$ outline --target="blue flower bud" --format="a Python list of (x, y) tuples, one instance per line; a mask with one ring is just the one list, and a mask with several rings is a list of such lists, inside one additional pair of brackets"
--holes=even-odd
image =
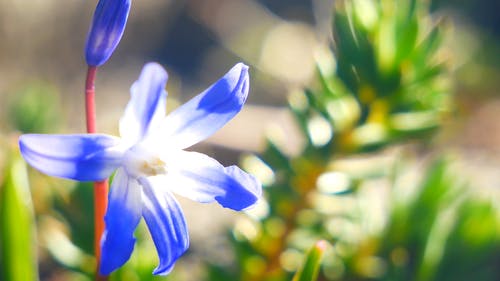
[(96, 8), (93, 19), (92, 25), (89, 32), (86, 45), (86, 61), (89, 66), (99, 66), (105, 63), (109, 58), (117, 46), (123, 34), (130, 9), (131, 0), (100, 0)]

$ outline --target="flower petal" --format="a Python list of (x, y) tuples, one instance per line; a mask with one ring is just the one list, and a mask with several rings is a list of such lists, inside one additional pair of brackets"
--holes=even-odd
[(112, 1), (104, 0), (100, 0), (96, 8), (93, 19), (92, 25), (89, 32), (86, 45), (85, 54), (87, 64), (93, 66), (99, 66), (105, 63), (109, 58), (117, 46), (123, 34), (130, 9), (131, 1), (129, 0), (116, 0)]
[(101, 240), (101, 246), (102, 252), (100, 268), (101, 274), (108, 275), (113, 271), (120, 267), (129, 259), (134, 247), (135, 241), (133, 234), (140, 220), (142, 210), (141, 193), (141, 189), (138, 181), (128, 176), (121, 167), (115, 175), (110, 191), (109, 198), (109, 203), (105, 217), (106, 228)]
[(27, 134), (20, 137), (19, 142), (21, 153), (26, 161), (32, 166), (42, 172), (49, 175), (59, 177), (81, 181), (99, 181), (109, 177), (114, 170), (119, 166), (123, 151), (120, 143), (120, 139), (110, 136), (101, 134), (56, 135)]
[(202, 93), (198, 95), (171, 113), (165, 118), (162, 124), (160, 135), (157, 135), (160, 143), (168, 143), (172, 146), (181, 149), (186, 148), (205, 139), (214, 133), (222, 127), (240, 111), (248, 95), (249, 85), (248, 67), (242, 63), (238, 63), (225, 75), (218, 81)]
[(143, 209), (142, 214), (150, 231), (155, 245), (157, 249), (160, 261), (158, 267), (154, 270), (153, 274), (166, 275), (173, 269), (175, 261), (186, 251), (189, 246), (189, 238), (186, 224), (183, 213), (177, 201), (167, 189), (167, 186), (161, 186), (163, 182), (164, 177), (160, 176), (159, 177), (141, 178), (140, 181), (143, 187)]
[(165, 117), (166, 111), (166, 99), (167, 93), (165, 89), (168, 77), (167, 72), (158, 63), (147, 63), (144, 67), (138, 80), (131, 86), (131, 98), (120, 121), (120, 134), (125, 141), (130, 144), (138, 143), (147, 133), (149, 129), (153, 127)]
[(253, 176), (244, 172), (236, 166), (224, 167), (215, 160), (201, 153), (181, 151), (172, 156), (173, 161), (171, 166), (167, 163), (169, 185), (169, 189), (178, 194), (198, 202), (207, 203), (216, 201), (224, 207), (239, 211), (253, 206), (262, 195), (262, 190), (261, 183)]

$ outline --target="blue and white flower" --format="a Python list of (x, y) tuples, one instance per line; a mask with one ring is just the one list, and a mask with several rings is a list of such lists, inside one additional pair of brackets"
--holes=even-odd
[(131, 98), (120, 121), (119, 127), (121, 138), (100, 134), (49, 135), (33, 134), (22, 135), (19, 142), (22, 155), (27, 162), (40, 171), (49, 175), (81, 181), (100, 181), (106, 179), (116, 170), (109, 194), (109, 204), (105, 218), (106, 228), (101, 241), (102, 252), (101, 273), (107, 275), (121, 266), (130, 258), (135, 243), (134, 232), (142, 216), (149, 228), (159, 256), (159, 265), (153, 274), (168, 274), (172, 269), (176, 260), (187, 250), (189, 243), (188, 233), (183, 213), (172, 192), (199, 202), (207, 203), (216, 201), (222, 206), (238, 211), (251, 207), (260, 198), (262, 190), (258, 180), (235, 166), (225, 167), (213, 159), (203, 154), (184, 150), (208, 137), (221, 128), (240, 111), (248, 95), (249, 85), (248, 67), (240, 62), (219, 80), (203, 92), (166, 116), (166, 90), (167, 73), (159, 64), (149, 63), (144, 68), (139, 78), (131, 88)]

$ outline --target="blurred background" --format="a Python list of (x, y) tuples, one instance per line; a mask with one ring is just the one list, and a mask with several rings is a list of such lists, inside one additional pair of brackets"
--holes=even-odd
[[(398, 140), (356, 147), (334, 143), (329, 135), (325, 142), (304, 134), (297, 108), (302, 96), (297, 92), (321, 92), (317, 78), (338, 76), (350, 92), (363, 92), (349, 83), (339, 70), (329, 76), (322, 72), (322, 64), (342, 65), (342, 32), (332, 27), (334, 9), (350, 13), (344, 2), (359, 4), (362, 24), (369, 24), (370, 12), (368, 1), (296, 0), (283, 1), (271, 0), (143, 0), (133, 1), (128, 23), (123, 39), (108, 63), (99, 69), (96, 85), (98, 131), (117, 135), (117, 124), (129, 96), (129, 88), (146, 62), (157, 61), (168, 70), (169, 111), (202, 91), (240, 60), (251, 66), (251, 89), (247, 105), (239, 115), (209, 140), (192, 148), (213, 156), (225, 165), (241, 163), (248, 170), (258, 174), (265, 186), (268, 198), (251, 214), (238, 214), (215, 205), (203, 205), (180, 199), (185, 211), (192, 241), (189, 252), (181, 258), (170, 277), (150, 277), (157, 260), (153, 245), (143, 224), (138, 231), (138, 246), (127, 266), (113, 277), (117, 280), (291, 280), (313, 238), (327, 239), (331, 244), (322, 267), (319, 280), (460, 280), (443, 277), (453, 265), (462, 262), (457, 256), (474, 256), (475, 263), (462, 269), (467, 272), (480, 271), (483, 275), (463, 275), (464, 280), (498, 280), (500, 256), (500, 225), (498, 205), (500, 193), (500, 125), (497, 121), (500, 110), (500, 22), (498, 1), (434, 0), (418, 16), (431, 22), (424, 26), (442, 25), (444, 30), (436, 56), (446, 70), (439, 70), (439, 90), (447, 93), (443, 117), (439, 118), (439, 129), (425, 135), (399, 135)], [(26, 176), (16, 153), (19, 133), (75, 133), (84, 131), (83, 87), (86, 69), (83, 53), (86, 36), (96, 1), (2, 0), (0, 4), (0, 165), (2, 227), (0, 280), (6, 280), (93, 280), (91, 186), (47, 177), (29, 168)], [(294, 213), (294, 227), (281, 215), (272, 190), (280, 178), (278, 162), (268, 152), (276, 143), (280, 154), (292, 164), (294, 176), (312, 170), (315, 188), (322, 188), (319, 174), (351, 168), (352, 163), (331, 162), (355, 156), (354, 170), (361, 171), (367, 166), (384, 166), (383, 176), (365, 177), (341, 199), (326, 202), (344, 210), (328, 210), (328, 219), (315, 203), (302, 205), (290, 198), (288, 203), (303, 209)], [(443, 232), (430, 228), (440, 248), (428, 243), (406, 245), (402, 237), (418, 237), (418, 231), (402, 222), (423, 220), (431, 213), (449, 227)], [(18, 232), (27, 234), (18, 238), (34, 242), (25, 246), (35, 259), (9, 248), (9, 232), (21, 216)], [(254, 242), (266, 236), (266, 231), (288, 241), (276, 254), (266, 254), (264, 241)], [(399, 275), (394, 272), (413, 264), (411, 247), (427, 248), (415, 274)], [(9, 279), (9, 268), (15, 263), (35, 268), (36, 275), (22, 279)], [(330, 159), (318, 161), (325, 164), (317, 171), (308, 166), (328, 142)], [(290, 237), (293, 229), (317, 229), (297, 244)], [(346, 211), (349, 216), (363, 217), (358, 230), (352, 222), (329, 215)], [(443, 245), (448, 238), (457, 244), (472, 245), (461, 252), (448, 251)], [(404, 199), (416, 189), (426, 190), (427, 185), (432, 190), (413, 201)], [(319, 133), (333, 129), (333, 139), (344, 134), (336, 122)], [(26, 212), (12, 215), (16, 195)], [(407, 217), (395, 218), (399, 204), (408, 207)], [(362, 106), (358, 124), (370, 121), (371, 104), (364, 119)], [(395, 113), (417, 109), (391, 104)], [(450, 194), (436, 187), (460, 186)], [(358, 178), (344, 171), (352, 185)], [(12, 193), (8, 186), (26, 186)], [(323, 177), (330, 185), (340, 179)], [(349, 17), (351, 28), (356, 29), (356, 21)], [(281, 269), (272, 274), (274, 261)], [(448, 236), (454, 230), (464, 236)], [(479, 235), (470, 230), (479, 228), (483, 231)], [(447, 202), (458, 207), (451, 212)], [(434, 258), (442, 262), (428, 266)], [(470, 194), (479, 201), (467, 201)], [(385, 170), (405, 170), (397, 174)], [(394, 242), (384, 244), (384, 237)], [(323, 221), (318, 229), (315, 220)], [(404, 84), (398, 92), (407, 91)], [(381, 173), (368, 168), (368, 173)]]

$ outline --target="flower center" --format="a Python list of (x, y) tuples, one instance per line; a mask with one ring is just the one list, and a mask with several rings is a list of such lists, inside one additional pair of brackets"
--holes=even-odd
[(141, 144), (137, 144), (129, 149), (125, 154), (123, 160), (123, 165), (125, 169), (128, 174), (134, 177), (149, 176), (153, 176), (167, 173), (167, 167), (165, 162), (160, 159), (156, 154), (152, 152), (143, 145)]

